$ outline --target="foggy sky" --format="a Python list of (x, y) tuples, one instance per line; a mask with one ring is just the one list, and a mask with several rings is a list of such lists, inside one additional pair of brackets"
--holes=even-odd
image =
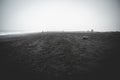
[(41, 30), (48, 31), (75, 31), (88, 30), (93, 29), (97, 31), (120, 31), (120, 0), (0, 0), (0, 32), (4, 32), (31, 31), (43, 31)]

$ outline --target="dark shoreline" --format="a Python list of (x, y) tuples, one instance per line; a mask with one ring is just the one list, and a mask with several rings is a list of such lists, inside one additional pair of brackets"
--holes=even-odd
[[(2, 76), (3, 79), (0, 80), (4, 80), (8, 79), (17, 80), (22, 80), (20, 79), (27, 80), (40, 80), (38, 79), (45, 80), (81, 80), (79, 79), (86, 80), (100, 80), (115, 79), (119, 78), (119, 74), (118, 73), (120, 69), (119, 68), (119, 61), (120, 61), (119, 57), (120, 49), (119, 51), (120, 43), (120, 33), (118, 32), (97, 32), (89, 33), (65, 32), (61, 33), (57, 32), (42, 32), (44, 33), (39, 33), (24, 35), (0, 37), (0, 56), (1, 66), (0, 68)], [(88, 36), (88, 40), (83, 40), (82, 36)]]

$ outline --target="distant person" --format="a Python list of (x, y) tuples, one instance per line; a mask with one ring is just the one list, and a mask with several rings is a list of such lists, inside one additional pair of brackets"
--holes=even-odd
[(93, 28), (92, 30), (91, 28), (91, 32), (94, 32)]

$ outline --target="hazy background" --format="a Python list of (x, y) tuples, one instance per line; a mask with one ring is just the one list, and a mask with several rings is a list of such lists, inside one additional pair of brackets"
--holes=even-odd
[(39, 31), (64, 31), (79, 31), (83, 30), (87, 31), (88, 30), (93, 29), (97, 31), (120, 31), (120, 0), (0, 0), (0, 32), (20, 32)]

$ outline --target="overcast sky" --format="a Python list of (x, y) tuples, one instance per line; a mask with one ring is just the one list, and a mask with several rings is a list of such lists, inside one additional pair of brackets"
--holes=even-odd
[(26, 31), (24, 32), (31, 31), (43, 31), (41, 30), (48, 31), (75, 31), (88, 30), (93, 29), (97, 31), (120, 31), (120, 0), (0, 0), (0, 32), (19, 32)]

